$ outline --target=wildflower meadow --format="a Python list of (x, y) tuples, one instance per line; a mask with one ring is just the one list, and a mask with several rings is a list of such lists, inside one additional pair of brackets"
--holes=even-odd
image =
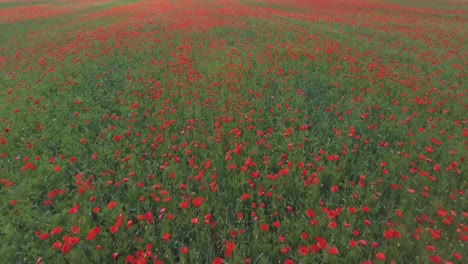
[(214, 263), (434, 263), (468, 263), (468, 164), (468, 1), (462, 0), (181, 0), (0, 0), (0, 263)]

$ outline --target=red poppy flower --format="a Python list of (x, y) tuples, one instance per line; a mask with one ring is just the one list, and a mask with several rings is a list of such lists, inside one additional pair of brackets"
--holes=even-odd
[(328, 245), (325, 239), (321, 238), (318, 238), (317, 243), (318, 248), (322, 250), (326, 249)]
[(269, 227), (267, 224), (261, 223), (260, 225), (260, 229), (263, 231), (267, 231)]
[(204, 198), (203, 197), (200, 197), (196, 198), (192, 200), (192, 204), (195, 208), (199, 208), (203, 203), (204, 202)]
[(166, 243), (170, 240), (171, 236), (172, 235), (168, 233), (164, 233), (166, 234), (163, 234), (162, 238), (165, 243)]
[(185, 255), (188, 254), (188, 247), (185, 246), (180, 249), (181, 254)]
[(214, 259), (213, 260), (212, 264), (222, 264), (223, 263), (223, 259), (219, 257), (217, 257)]
[(310, 252), (309, 248), (308, 247), (303, 245), (303, 246), (300, 247), (298, 251), (300, 255), (304, 256), (309, 254)]
[(109, 230), (111, 234), (114, 234), (118, 231), (119, 227), (115, 225), (111, 226)]
[(71, 245), (68, 243), (63, 243), (63, 245), (61, 247), (61, 251), (63, 254), (67, 254), (69, 253), (71, 249)]
[(386, 259), (386, 257), (384, 253), (380, 252), (376, 253), (375, 256), (376, 260), (381, 261), (385, 261)]
[(55, 235), (60, 233), (62, 232), (62, 228), (60, 227), (55, 227), (51, 230), (50, 234), (53, 235)]
[(328, 254), (332, 255), (336, 255), (340, 253), (339, 252), (337, 248), (335, 247), (330, 247), (328, 250)]

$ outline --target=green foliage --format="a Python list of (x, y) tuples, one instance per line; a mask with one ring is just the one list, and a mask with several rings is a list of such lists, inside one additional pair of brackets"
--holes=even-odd
[[(332, 263), (378, 261), (384, 255), (387, 261), (421, 263), (444, 261), (463, 262), (466, 239), (466, 179), (465, 172), (467, 122), (463, 68), (466, 53), (461, 16), (449, 11), (434, 10), (394, 13), (394, 5), (365, 0), (359, 8), (346, 2), (339, 6), (323, 3), (264, 1), (215, 2), (187, 1), (107, 1), (96, 4), (47, 2), (65, 12), (65, 16), (27, 17), (22, 21), (0, 22), (0, 30), (9, 36), (0, 40), (0, 211), (1, 255), (5, 263), (30, 263), (42, 258), (45, 263), (127, 263), (139, 258), (158, 263), (213, 263), (217, 257), (227, 262), (276, 263)], [(0, 11), (21, 6), (33, 10), (43, 2), (0, 3)]]

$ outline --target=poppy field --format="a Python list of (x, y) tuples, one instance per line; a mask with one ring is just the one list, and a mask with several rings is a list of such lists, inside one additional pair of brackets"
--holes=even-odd
[(468, 181), (466, 160), (468, 147), (468, 2), (461, 0), (337, 0), (134, 0), (26, 0), (20, 1), (0, 0), (0, 255), (3, 263), (435, 263), (466, 263), (468, 259)]

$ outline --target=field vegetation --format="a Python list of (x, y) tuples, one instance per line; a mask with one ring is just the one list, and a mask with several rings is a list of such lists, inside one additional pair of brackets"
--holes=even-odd
[(3, 263), (397, 263), (467, 263), (468, 255), (467, 151), (468, 147), (468, 2), (459, 0), (404, 1), (394, 0), (287, 0), (139, 0), (62, 1), (56, 0), (16, 1), (0, 0), (0, 255)]

